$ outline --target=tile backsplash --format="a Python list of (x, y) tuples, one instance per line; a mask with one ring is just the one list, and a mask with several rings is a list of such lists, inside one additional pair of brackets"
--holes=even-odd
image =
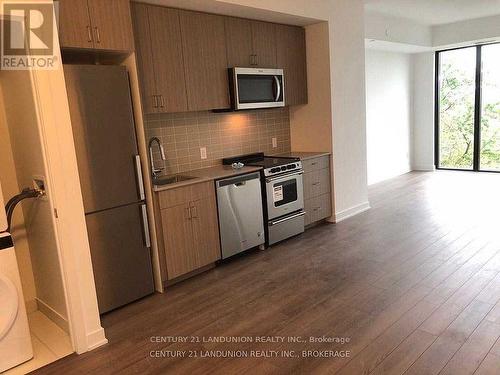
[[(160, 139), (164, 147), (167, 161), (163, 162), (155, 145), (154, 152), (155, 165), (164, 167), (162, 174), (172, 174), (221, 164), (221, 158), (260, 151), (269, 154), (290, 152), (290, 124), (288, 107), (282, 108), (237, 112), (215, 113), (209, 111), (166, 114), (151, 114), (145, 116), (146, 140), (156, 136)], [(206, 159), (201, 159), (201, 147), (206, 147)], [(276, 148), (272, 142), (272, 138), (276, 138)]]

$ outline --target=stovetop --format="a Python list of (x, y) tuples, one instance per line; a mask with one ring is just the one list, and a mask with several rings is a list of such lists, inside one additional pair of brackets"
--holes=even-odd
[(302, 167), (300, 160), (301, 158), (272, 156), (265, 156), (264, 153), (256, 153), (250, 154), (223, 159), (223, 165), (230, 165), (234, 163), (240, 162), (246, 165), (263, 167), (266, 176), (274, 175), (301, 169)]

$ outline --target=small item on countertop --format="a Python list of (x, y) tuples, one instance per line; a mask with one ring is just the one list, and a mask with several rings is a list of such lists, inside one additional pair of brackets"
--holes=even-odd
[(244, 167), (244, 164), (241, 162), (234, 162), (236, 163), (232, 163), (231, 165), (233, 169), (240, 169)]

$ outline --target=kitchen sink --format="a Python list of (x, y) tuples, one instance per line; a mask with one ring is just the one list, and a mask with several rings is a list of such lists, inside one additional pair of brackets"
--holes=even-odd
[(153, 184), (157, 186), (167, 185), (190, 180), (197, 178), (195, 177), (188, 176), (182, 175), (171, 175), (169, 176), (161, 177), (153, 179)]

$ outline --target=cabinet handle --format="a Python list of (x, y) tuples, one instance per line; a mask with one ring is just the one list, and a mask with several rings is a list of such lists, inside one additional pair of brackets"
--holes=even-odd
[[(193, 218), (198, 218), (197, 211), (196, 205), (195, 207), (194, 205), (190, 207), (190, 211), (192, 219)], [(191, 211), (192, 209), (193, 211)], [(193, 213), (194, 212), (194, 215)]]
[(317, 162), (312, 162), (311, 165), (313, 166), (317, 164)]
[(190, 220), (192, 219), (191, 214), (191, 212), (190, 207), (186, 207), (188, 208), (185, 208), (187, 218), (186, 216), (186, 220)]
[(96, 36), (97, 40), (97, 43), (100, 43), (100, 32), (98, 27), (95, 27)]
[(92, 38), (91, 27), (88, 25), (86, 26), (87, 30), (88, 42), (90, 43), (92, 42)]
[(153, 99), (153, 108), (158, 108), (158, 96), (156, 95), (152, 95)]
[(320, 185), (320, 182), (316, 182), (316, 183), (311, 184), (314, 186)]
[(161, 108), (165, 108), (165, 100), (163, 96), (164, 95), (160, 95), (160, 104)]

